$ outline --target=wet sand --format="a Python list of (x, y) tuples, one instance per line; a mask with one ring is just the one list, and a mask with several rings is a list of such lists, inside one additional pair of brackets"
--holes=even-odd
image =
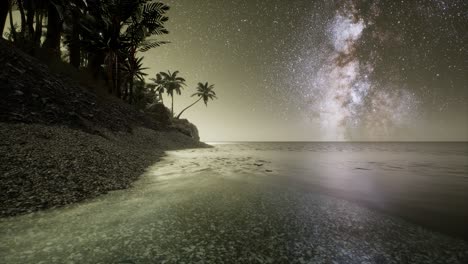
[[(468, 259), (468, 243), (425, 228), (396, 216), (369, 209), (365, 206), (316, 191), (320, 179), (299, 177), (304, 168), (322, 166), (321, 171), (335, 169), (319, 164), (298, 162), (302, 167), (289, 161), (287, 157), (297, 160), (293, 155), (281, 156), (282, 161), (264, 150), (254, 150), (250, 147), (233, 151), (232, 147), (171, 152), (164, 160), (148, 170), (147, 174), (131, 189), (113, 192), (89, 202), (58, 209), (7, 219), (0, 219), (0, 263), (61, 263), (66, 262), (89, 263), (309, 263), (465, 263)], [(359, 181), (346, 181), (343, 175), (328, 176), (328, 186), (343, 187), (349, 190), (364, 189)], [(340, 165), (331, 160), (335, 164), (332, 168), (339, 169)], [(368, 186), (367, 190), (380, 190)], [(290, 171), (287, 178), (284, 171)]]

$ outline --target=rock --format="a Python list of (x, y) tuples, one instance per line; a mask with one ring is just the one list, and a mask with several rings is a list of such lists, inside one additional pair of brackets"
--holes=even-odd
[(154, 119), (156, 120), (160, 123), (164, 125), (169, 125), (171, 122), (171, 117), (170, 110), (163, 105), (164, 104), (157, 103), (148, 107), (148, 108), (143, 112), (150, 116)]
[(191, 123), (186, 119), (173, 119), (172, 122), (172, 127), (174, 128), (183, 134), (184, 134), (196, 140), (197, 141), (199, 141), (199, 136), (197, 127)]

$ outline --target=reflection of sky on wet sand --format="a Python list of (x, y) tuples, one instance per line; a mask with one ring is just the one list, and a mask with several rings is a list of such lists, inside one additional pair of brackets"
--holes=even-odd
[[(404, 260), (421, 263), (447, 260), (453, 257), (453, 263), (463, 263), (462, 258), (468, 258), (468, 244), (425, 229), (393, 217), (366, 208), (376, 208), (417, 221), (411, 213), (425, 211), (437, 217), (441, 215), (456, 224), (456, 212), (462, 212), (466, 207), (467, 172), (466, 145), (453, 145), (437, 146), (412, 144), (243, 143), (217, 145), (213, 148), (171, 152), (164, 160), (148, 169), (147, 174), (130, 189), (111, 193), (84, 203), (9, 219), (0, 219), (0, 263), (24, 263), (44, 261), (48, 263), (79, 262), (114, 262), (128, 260), (138, 263), (165, 260), (169, 263), (192, 262), (202, 258), (213, 262), (259, 259), (266, 263), (276, 259), (349, 262), (354, 261), (375, 263), (383, 259), (391, 261)], [(349, 202), (332, 196), (359, 202)]]

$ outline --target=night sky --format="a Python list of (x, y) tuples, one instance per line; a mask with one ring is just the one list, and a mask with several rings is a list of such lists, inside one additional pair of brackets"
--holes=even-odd
[(219, 100), (208, 104), (208, 108), (201, 104), (189, 110), (185, 116), (198, 125), (203, 140), (461, 140), (468, 140), (468, 29), (468, 2), (463, 0), (362, 1), (260, 0), (167, 0), (170, 7), (168, 27), (170, 34), (165, 38), (173, 43), (144, 54), (151, 71), (178, 70), (189, 80), (184, 96), (175, 99), (178, 110), (193, 100), (189, 96), (198, 81), (207, 81), (215, 84)]
[(203, 141), (249, 141), (388, 140), (415, 140), (420, 141), (443, 140), (468, 140), (468, 0), (359, 1), (355, 0), (332, 1), (328, 0), (165, 0), (170, 6), (168, 27), (170, 34), (160, 38), (172, 42), (142, 54), (150, 78), (160, 71), (179, 70), (189, 83), (181, 95), (175, 98), (176, 113), (193, 101), (192, 95), (198, 82), (214, 83), (219, 100), (210, 102), (207, 107), (200, 103), (183, 114), (198, 126)]

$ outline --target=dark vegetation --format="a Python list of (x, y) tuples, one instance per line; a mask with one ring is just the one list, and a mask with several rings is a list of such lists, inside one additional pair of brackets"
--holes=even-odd
[(0, 216), (10, 216), (68, 204), (99, 195), (112, 190), (127, 188), (143, 173), (146, 168), (158, 160), (165, 150), (206, 146), (198, 141), (198, 132), (195, 126), (184, 120), (172, 120), (169, 110), (161, 104), (155, 104), (143, 112), (128, 104), (121, 102), (118, 98), (98, 96), (65, 76), (50, 72), (47, 66), (21, 51), (12, 47), (11, 43), (0, 40), (0, 139)]
[[(144, 0), (113, 0), (109, 1), (57, 0), (36, 0), (32, 1), (18, 0), (8, 0), (8, 9), (10, 14), (9, 25), (9, 32), (3, 32), (5, 36), (12, 42), (14, 46), (35, 57), (45, 62), (63, 68), (62, 62), (66, 62), (72, 67), (64, 67), (79, 79), (93, 79), (89, 84), (97, 90), (105, 90), (110, 94), (131, 104), (142, 105), (140, 100), (152, 101), (141, 95), (148, 92), (149, 87), (135, 89), (135, 83), (139, 81), (141, 87), (144, 75), (143, 58), (139, 54), (167, 42), (154, 39), (155, 36), (167, 34), (164, 24), (168, 19), (165, 15), (169, 7), (163, 3)], [(11, 15), (14, 9), (18, 9), (21, 21), (20, 25), (15, 24)], [(6, 24), (6, 15), (3, 10), (0, 24)]]
[[(186, 120), (178, 120), (162, 102), (162, 93), (167, 93), (173, 99), (174, 93), (181, 94), (181, 89), (185, 84), (185, 79), (157, 74), (155, 83), (147, 84), (144, 79), (146, 75), (142, 53), (167, 43), (154, 38), (168, 33), (163, 24), (169, 19), (165, 15), (169, 7), (162, 3), (145, 0), (111, 0), (107, 1), (89, 0), (1, 0), (0, 5), (0, 29), (5, 23), (9, 29), (2, 33), (5, 39), (0, 39), (0, 141), (0, 216), (9, 216), (72, 203), (113, 190), (126, 188), (167, 150), (195, 147), (207, 147), (199, 141), (197, 128)], [(20, 23), (16, 25), (11, 17), (12, 11), (19, 12)]]
[(99, 133), (99, 129), (107, 129), (111, 131), (131, 131), (131, 127), (145, 127), (153, 129), (165, 129), (170, 125), (169, 112), (163, 107), (159, 107), (158, 116), (145, 114), (131, 106), (120, 102), (116, 99), (110, 98), (103, 98), (88, 90), (65, 76), (51, 73), (48, 68), (35, 59), (12, 47), (10, 43), (0, 40), (0, 120), (4, 122), (15, 123), (21, 122), (26, 123), (39, 123), (49, 125), (63, 125), (84, 130), (91, 133)]
[[(47, 64), (52, 71), (63, 74), (77, 81), (99, 94), (107, 94), (133, 105), (138, 109), (144, 110), (156, 103), (162, 103), (162, 96), (165, 91), (172, 99), (171, 110), (174, 117), (173, 101), (174, 93), (181, 95), (181, 89), (185, 84), (185, 79), (177, 76), (178, 71), (166, 73), (162, 72), (156, 75), (155, 83), (147, 84), (144, 78), (147, 74), (142, 54), (149, 50), (169, 42), (157, 38), (169, 33), (165, 26), (168, 19), (166, 14), (170, 7), (164, 3), (147, 0), (111, 0), (107, 1), (93, 0), (6, 0), (1, 2), (0, 23), (0, 30), (6, 23), (8, 30), (2, 34), (17, 48)], [(19, 11), (20, 21), (19, 26), (12, 18), (14, 9)]]

